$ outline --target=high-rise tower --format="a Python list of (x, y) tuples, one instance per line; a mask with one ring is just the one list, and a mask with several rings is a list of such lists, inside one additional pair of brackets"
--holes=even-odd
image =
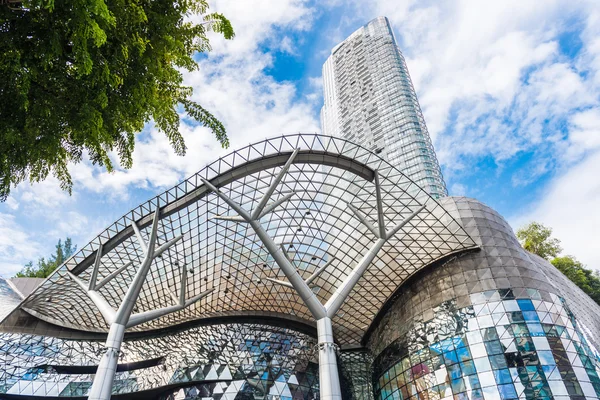
[(399, 168), (411, 179), (434, 197), (446, 196), (447, 192), (441, 172), (404, 58), (397, 45), (387, 17), (378, 17), (357, 30), (335, 47), (323, 67), (324, 105), (321, 112), (321, 123), (324, 134), (343, 137), (372, 150)]

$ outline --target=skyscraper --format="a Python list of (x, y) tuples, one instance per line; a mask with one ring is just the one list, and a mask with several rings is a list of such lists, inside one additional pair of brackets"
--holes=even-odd
[(378, 17), (357, 30), (333, 49), (323, 68), (324, 105), (320, 114), (323, 134), (339, 136), (359, 144), (378, 154), (400, 169), (411, 179), (434, 197), (439, 198), (447, 195), (445, 184), (409, 74), (404, 58), (397, 45), (387, 17)]

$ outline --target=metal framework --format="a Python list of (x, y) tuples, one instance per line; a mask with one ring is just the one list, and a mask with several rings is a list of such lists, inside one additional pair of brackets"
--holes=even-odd
[(132, 264), (132, 262), (126, 263), (101, 281), (97, 282), (98, 271), (102, 254), (101, 247), (97, 253), (90, 280), (87, 284), (83, 281), (68, 271), (67, 275), (76, 282), (100, 311), (110, 328), (106, 342), (106, 348), (101, 360), (92, 386), (89, 395), (89, 399), (94, 400), (110, 399), (121, 346), (126, 329), (152, 320), (168, 314), (185, 308), (211, 293), (213, 289), (206, 290), (186, 301), (186, 289), (187, 271), (184, 266), (181, 275), (180, 297), (173, 296), (177, 304), (170, 306), (144, 312), (132, 314), (136, 302), (153, 260), (183, 238), (182, 234), (155, 249), (160, 211), (156, 209), (148, 243), (144, 239), (136, 223), (132, 221), (132, 227), (135, 231), (138, 242), (144, 253), (143, 261), (139, 267), (130, 286), (118, 309), (114, 310), (111, 306), (97, 290), (103, 286)]
[[(145, 331), (172, 326), (183, 322), (224, 315), (268, 315), (317, 325), (318, 331), (321, 399), (340, 399), (335, 349), (337, 345), (357, 345), (383, 304), (405, 279), (424, 266), (451, 254), (475, 247), (473, 240), (442, 206), (395, 168), (368, 150), (342, 139), (324, 136), (299, 134), (271, 139), (248, 146), (216, 161), (180, 184), (126, 214), (70, 259), (20, 305), (22, 309), (45, 321), (73, 329), (108, 332), (107, 346), (90, 398), (108, 398), (124, 330)], [(88, 295), (81, 298), (81, 289)]]
[[(320, 398), (327, 400), (341, 400), (341, 392), (335, 351), (336, 345), (334, 341), (331, 318), (336, 314), (356, 284), (387, 240), (399, 231), (404, 225), (425, 208), (423, 204), (405, 219), (389, 231), (385, 231), (383, 205), (381, 195), (381, 188), (378, 177), (377, 171), (375, 171), (375, 185), (377, 212), (379, 229), (375, 230), (360, 211), (354, 207), (350, 207), (359, 219), (378, 238), (375, 242), (336, 290), (324, 306), (309, 286), (310, 282), (327, 267), (328, 263), (313, 274), (308, 279), (304, 280), (292, 264), (284, 249), (276, 244), (261, 224), (260, 218), (264, 216), (292, 197), (293, 193), (273, 202), (269, 207), (265, 208), (272, 195), (293, 162), (299, 150), (295, 149), (289, 159), (260, 200), (256, 208), (251, 212), (247, 211), (227, 196), (221, 192), (206, 179), (202, 179), (203, 183), (227, 203), (241, 218), (234, 221), (248, 223), (253, 229), (272, 257), (288, 279), (289, 283), (271, 279), (268, 280), (294, 289), (310, 311), (317, 324), (319, 354)], [(233, 220), (230, 218), (217, 216), (218, 219)]]

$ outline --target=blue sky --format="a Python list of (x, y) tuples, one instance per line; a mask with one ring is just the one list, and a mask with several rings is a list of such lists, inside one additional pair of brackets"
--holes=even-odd
[[(264, 138), (284, 133), (320, 131), (318, 115), (322, 104), (321, 67), (332, 47), (360, 26), (379, 15), (388, 16), (407, 62), (451, 194), (475, 197), (499, 211), (516, 228), (533, 219), (553, 227), (555, 236), (562, 240), (565, 254), (573, 254), (592, 268), (600, 269), (600, 121), (600, 8), (595, 1), (548, 0), (464, 1), (337, 0), (323, 1), (281, 0), (212, 0), (212, 8), (230, 17), (238, 36), (231, 42), (215, 37), (211, 54), (199, 58), (201, 70), (186, 74), (186, 82), (195, 88), (195, 98), (212, 111), (227, 125), (232, 149)], [(189, 149), (186, 157), (175, 156), (163, 134), (156, 132), (150, 123), (138, 137), (132, 170), (119, 170), (110, 174), (86, 161), (70, 167), (75, 181), (73, 197), (61, 191), (53, 178), (37, 185), (21, 184), (0, 208), (0, 276), (11, 276), (28, 261), (51, 253), (57, 240), (69, 236), (81, 246), (131, 208), (196, 171), (219, 155), (225, 154), (206, 129), (184, 118), (181, 127)]]

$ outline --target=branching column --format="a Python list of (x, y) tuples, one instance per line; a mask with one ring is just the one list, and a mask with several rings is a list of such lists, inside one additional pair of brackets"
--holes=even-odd
[(321, 268), (315, 274), (306, 280), (301, 277), (281, 247), (276, 244), (266, 231), (260, 222), (261, 218), (292, 197), (294, 193), (285, 196), (267, 205), (272, 195), (292, 164), (299, 150), (296, 149), (285, 164), (253, 211), (249, 212), (220, 191), (207, 180), (202, 180), (205, 186), (216, 193), (223, 200), (236, 212), (239, 216), (216, 216), (217, 219), (239, 222), (249, 224), (279, 267), (283, 271), (289, 282), (285, 282), (272, 279), (268, 280), (294, 289), (305, 304), (317, 322), (319, 357), (320, 400), (341, 400), (341, 393), (333, 333), (331, 318), (336, 314), (355, 285), (388, 239), (397, 233), (407, 222), (421, 211), (426, 206), (421, 206), (403, 221), (389, 231), (385, 231), (383, 210), (379, 180), (376, 172), (375, 179), (379, 228), (375, 229), (359, 211), (349, 204), (349, 207), (363, 224), (376, 236), (377, 240), (334, 293), (324, 306), (308, 285), (325, 268)]
[(86, 283), (68, 271), (68, 274), (86, 293), (99, 310), (110, 327), (105, 345), (106, 349), (100, 361), (88, 398), (95, 400), (106, 400), (110, 399), (120, 351), (126, 329), (185, 308), (209, 294), (213, 289), (208, 290), (185, 301), (186, 290), (187, 270), (183, 265), (179, 303), (172, 306), (140, 313), (132, 314), (133, 309), (154, 259), (180, 240), (184, 236), (179, 236), (156, 248), (157, 231), (159, 219), (159, 209), (155, 213), (148, 244), (143, 238), (135, 222), (131, 223), (135, 232), (140, 246), (144, 252), (144, 257), (118, 309), (114, 310), (98, 291), (104, 285), (133, 264), (127, 263), (106, 277), (101, 282), (97, 282), (98, 272), (102, 255), (102, 246), (98, 248), (90, 281)]

